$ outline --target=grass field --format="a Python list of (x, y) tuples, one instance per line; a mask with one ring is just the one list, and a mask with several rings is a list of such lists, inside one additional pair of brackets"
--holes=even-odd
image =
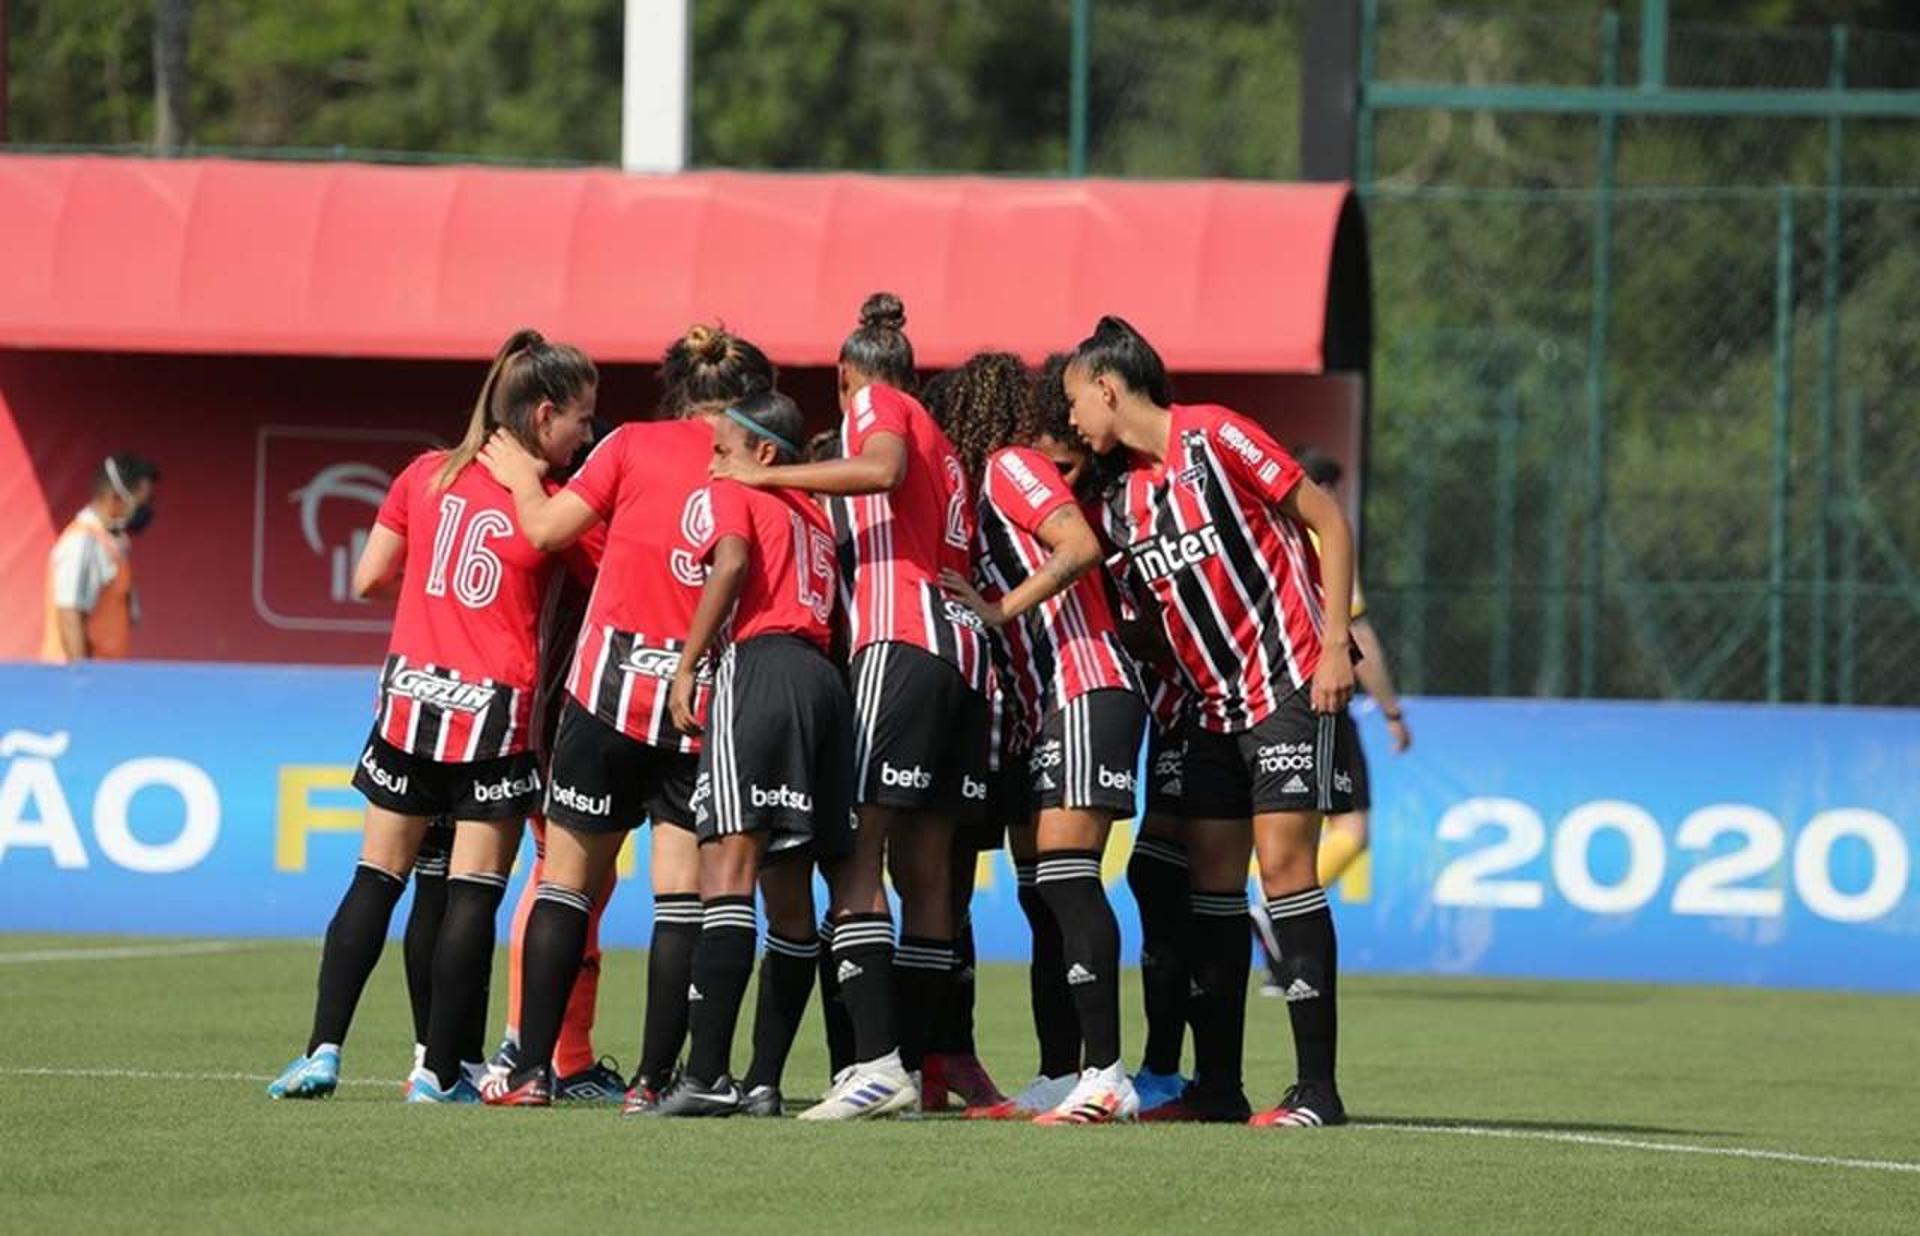
[[(1356, 977), (1343, 984), (1343, 1084), (1355, 1126), (1311, 1133), (1172, 1126), (1048, 1130), (947, 1120), (816, 1127), (783, 1122), (622, 1121), (607, 1107), (523, 1111), (405, 1107), (398, 1099), (411, 1041), (396, 947), (375, 976), (346, 1056), (347, 1086), (329, 1103), (269, 1103), (261, 1086), (303, 1043), (318, 950), (310, 941), (196, 945), (86, 937), (0, 936), (0, 1231), (600, 1231), (805, 1232), (1290, 1230), (1914, 1231), (1920, 1228), (1920, 1000), (1723, 989)], [(982, 1051), (1004, 1086), (1022, 1082), (1033, 1064), (1021, 969), (982, 967)], [(1248, 1077), (1256, 1106), (1276, 1099), (1290, 1059), (1283, 1003), (1255, 999), (1250, 1016)], [(601, 1048), (629, 1060), (638, 1031), (641, 955), (613, 953), (602, 986)], [(816, 1092), (825, 1070), (817, 1023), (808, 1024), (786, 1081), (790, 1096)]]

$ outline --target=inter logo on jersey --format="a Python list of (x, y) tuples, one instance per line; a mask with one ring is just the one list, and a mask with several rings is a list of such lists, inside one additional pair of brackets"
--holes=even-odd
[(1150, 583), (1163, 577), (1197, 566), (1224, 551), (1219, 531), (1211, 522), (1195, 530), (1151, 537), (1129, 546), (1128, 552), (1136, 572), (1143, 581)]

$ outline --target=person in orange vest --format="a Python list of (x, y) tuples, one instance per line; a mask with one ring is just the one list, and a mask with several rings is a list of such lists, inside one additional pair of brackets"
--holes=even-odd
[(130, 538), (145, 529), (153, 517), (153, 491), (160, 474), (153, 463), (133, 453), (108, 455), (96, 476), (91, 500), (65, 528), (49, 554), (41, 660), (60, 664), (93, 659), (123, 659), (129, 655), (132, 629), (139, 617), (130, 556)]

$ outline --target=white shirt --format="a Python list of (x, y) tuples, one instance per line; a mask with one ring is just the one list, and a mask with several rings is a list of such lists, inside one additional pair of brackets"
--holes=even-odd
[[(56, 608), (90, 613), (97, 603), (100, 593), (118, 575), (118, 563), (88, 528), (105, 531), (105, 525), (90, 505), (81, 511), (72, 525), (59, 537), (50, 553), (53, 599)], [(126, 537), (114, 534), (123, 554), (126, 550)]]

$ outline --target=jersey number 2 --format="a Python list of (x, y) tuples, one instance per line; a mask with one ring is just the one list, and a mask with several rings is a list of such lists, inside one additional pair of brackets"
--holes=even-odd
[(502, 583), (503, 567), (499, 557), (486, 546), (489, 541), (512, 534), (512, 521), (502, 512), (488, 508), (475, 514), (462, 533), (461, 524), (467, 501), (449, 493), (442, 498), (425, 592), (431, 597), (447, 596), (449, 567), (458, 540), (458, 560), (452, 570), (452, 592), (458, 601), (469, 608), (482, 609), (494, 600)]
[(946, 456), (944, 468), (950, 493), (948, 500), (945, 523), (945, 541), (951, 546), (961, 549), (969, 549), (971, 541), (967, 505), (969, 495), (966, 475), (957, 458)]

